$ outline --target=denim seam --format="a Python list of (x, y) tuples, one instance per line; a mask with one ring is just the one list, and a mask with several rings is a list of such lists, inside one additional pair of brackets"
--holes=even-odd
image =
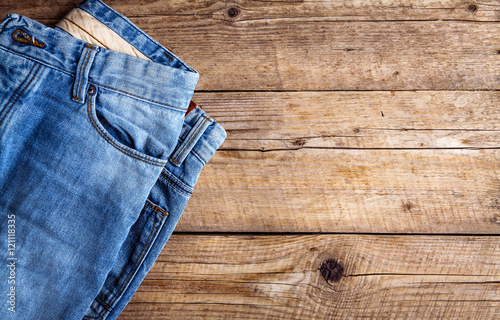
[(161, 208), (157, 205), (153, 204), (150, 200), (146, 200), (145, 206), (146, 205), (148, 206), (156, 212), (160, 212), (162, 217), (168, 216), (169, 215), (168, 211), (165, 210)]
[[(90, 44), (85, 44), (85, 47), (89, 48), (86, 53), (86, 60), (84, 66), (81, 67), (80, 74), (79, 83), (77, 89), (77, 94), (80, 94), (83, 84), (85, 81), (86, 73), (86, 69), (92, 55), (92, 54), (91, 50), (95, 48), (94, 47), (89, 45)], [(84, 100), (83, 99), (79, 97), (74, 97), (80, 101)]]
[(175, 175), (165, 168), (164, 168), (161, 173), (161, 175), (164, 175), (166, 179), (168, 179), (172, 181), (172, 182), (180, 187), (187, 193), (192, 193), (194, 188), (185, 183), (181, 180), (175, 176)]
[(4, 21), (4, 24), (1, 30), (0, 29), (0, 34), (2, 34), (6, 27), (9, 22), (10, 21), (14, 19), (14, 17), (12, 17), (12, 14), (8, 14), (6, 17), (10, 16), (10, 18), (8, 18), (8, 19)]
[[(83, 84), (83, 79), (84, 71), (90, 58), (90, 50), (86, 50), (85, 56), (84, 59), (84, 65), (81, 66), (78, 74), (75, 78), (75, 80), (78, 80), (76, 93), (79, 94), (80, 92), (81, 85)], [(82, 98), (78, 97), (74, 95), (73, 98), (78, 99), (76, 100), (82, 101)]]
[[(156, 104), (163, 107), (170, 108), (186, 112), (187, 108), (182, 108), (152, 100), (124, 91), (114, 88), (103, 85), (89, 79), (89, 83), (91, 83), (118, 92), (137, 98)], [(38, 59), (31, 57), (33, 56), (26, 55), (10, 49), (1, 45), (0, 44), (0, 49), (2, 49), (16, 55), (22, 56), (25, 58), (53, 68), (60, 71), (71, 75), (76, 77), (76, 73), (63, 69), (54, 65)]]
[[(123, 15), (101, 1), (99, 1), (109, 10), (116, 14), (116, 16), (122, 20), (128, 25), (133, 28), (152, 42), (157, 48), (172, 54), (175, 58), (191, 72), (197, 73), (198, 72), (184, 62), (178, 57), (169, 50), (162, 45), (157, 41), (151, 37), (146, 33), (131, 22), (124, 18)], [(127, 40), (120, 35), (112, 28), (107, 25), (93, 14), (89, 12), (80, 6), (78, 5), (77, 7), (82, 10), (90, 14), (99, 21), (107, 26), (114, 31), (123, 39), (130, 44), (136, 49), (142, 53), (146, 56), (151, 59), (148, 54), (146, 54), (133, 45)]]
[(201, 115), (204, 119), (198, 126), (195, 131), (191, 136), (188, 142), (184, 144), (180, 150), (175, 153), (177, 153), (177, 157), (172, 157), (171, 160), (177, 164), (180, 165), (179, 161), (183, 154), (185, 150), (189, 149), (189, 148), (197, 136), (199, 131), (200, 131), (203, 126), (209, 120), (205, 115)]
[(104, 48), (109, 49), (109, 48), (96, 38), (90, 33), (82, 27), (72, 20), (66, 17), (64, 17), (63, 20), (67, 20), (68, 21), (86, 33), (92, 38), (104, 47)]
[[(36, 63), (35, 63), (30, 70), (23, 81), (21, 83), (14, 91), (14, 92), (10, 98), (4, 106), (0, 111), (0, 115), (5, 109), (6, 111), (8, 107), (11, 103), (14, 98), (16, 99), (14, 103), (12, 104), (16, 104), (15, 103), (21, 94), (22, 91), (24, 91), (25, 82), (29, 79), (33, 71), (37, 65)], [(10, 108), (9, 106), (9, 111), (6, 112), (6, 114), (10, 112)], [(3, 119), (0, 121), (0, 125), (2, 123)], [(14, 97), (18, 96), (17, 97), (17, 98)]]
[(190, 151), (193, 152), (194, 155), (201, 161), (203, 165), (206, 165), (207, 161), (205, 161), (194, 149)]
[(168, 180), (170, 181), (178, 187), (182, 189), (183, 192), (189, 195), (191, 195), (193, 191), (193, 188), (182, 181), (169, 171), (165, 167), (160, 174), (160, 177), (164, 178), (164, 180)]
[[(122, 292), (126, 287), (125, 285), (129, 283), (129, 278), (132, 279), (131, 277), (138, 267), (140, 261), (142, 264), (143, 258), (143, 253), (146, 248), (150, 245), (150, 241), (155, 238), (160, 229), (159, 227), (155, 232), (154, 230), (156, 226), (157, 220), (157, 216), (155, 213), (154, 218), (153, 226), (150, 234), (148, 238), (132, 268), (125, 279), (122, 283), (117, 292), (112, 295), (108, 305), (112, 305), (117, 299), (119, 299)], [(102, 312), (106, 309), (102, 309), (98, 316), (102, 316), (107, 313)], [(160, 222), (163, 220), (161, 218)]]
[(179, 193), (187, 198), (188, 198), (192, 195), (188, 193), (187, 193), (174, 184), (170, 181), (161, 176), (160, 175), (160, 179), (161, 179), (168, 184), (178, 191)]
[(99, 293), (95, 298), (96, 301), (103, 307), (108, 311), (111, 311), (112, 307), (110, 306), (99, 297)]
[(114, 88), (99, 84), (96, 85), (98, 85), (105, 88), (119, 92), (124, 94), (129, 95), (133, 97), (139, 98), (146, 101), (154, 103), (163, 107), (169, 108), (185, 112), (188, 109), (179, 107), (164, 103), (162, 103), (152, 100), (133, 94)]
[(87, 103), (87, 113), (90, 121), (92, 125), (96, 130), (107, 142), (118, 150), (129, 156), (133, 158), (144, 162), (152, 165), (164, 167), (166, 164), (166, 160), (165, 163), (149, 159), (142, 156), (134, 153), (130, 150), (125, 149), (119, 145), (109, 137), (106, 133), (102, 132), (102, 130), (95, 122), (94, 115), (91, 111), (92, 107), (91, 108), (92, 103), (90, 102), (91, 98), (89, 96)]
[(29, 60), (45, 65), (45, 66), (53, 68), (57, 70), (71, 75), (76, 76), (76, 73), (63, 69), (54, 65), (38, 59), (28, 55), (15, 51), (3, 46), (4, 45), (0, 45), (0, 49), (11, 53), (17, 55), (21, 56)]
[(85, 315), (82, 319), (82, 320), (93, 319), (98, 319), (98, 317), (87, 316)]
[[(0, 112), (6, 111), (4, 115), (0, 121), (0, 125), (1, 125), (6, 117), (10, 112), (12, 108), (17, 102), (24, 92), (29, 86), (30, 85), (40, 69), (41, 69), (41, 65), (39, 64), (35, 64), (30, 71), (28, 75), (25, 79), (21, 85), (18, 90), (22, 89), (17, 96), (17, 97), (14, 102), (10, 103), (12, 99), (16, 94), (13, 95), (9, 101), (5, 106)], [(31, 76), (32, 72), (37, 65), (39, 66), (38, 67), (34, 74), (32, 75)], [(22, 88), (25, 82), (28, 78), (31, 78), (26, 85)], [(7, 108), (6, 110), (7, 106), (9, 106), (8, 109)]]

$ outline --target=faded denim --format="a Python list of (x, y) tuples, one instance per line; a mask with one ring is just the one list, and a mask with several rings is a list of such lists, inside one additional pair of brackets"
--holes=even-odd
[[(2, 261), (6, 267), (0, 269), (0, 286), (4, 301), (0, 310), (0, 319), (116, 319), (137, 289), (170, 237), (192, 193), (200, 172), (226, 137), (225, 130), (198, 107), (185, 115), (199, 76), (197, 72), (118, 13), (98, 0), (83, 1), (79, 6), (110, 27), (153, 61), (149, 61), (86, 43), (60, 30), (50, 28), (28, 18), (15, 14), (7, 15), (0, 24), (0, 214), (2, 225), (0, 232)], [(15, 312), (8, 311), (10, 297), (14, 286)], [(9, 281), (14, 263), (14, 285)], [(174, 60), (166, 59), (165, 53)]]

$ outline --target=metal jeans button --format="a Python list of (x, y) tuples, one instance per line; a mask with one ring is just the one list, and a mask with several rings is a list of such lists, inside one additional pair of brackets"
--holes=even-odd
[(93, 95), (96, 93), (96, 87), (94, 85), (90, 84), (88, 88), (88, 94), (92, 96)]

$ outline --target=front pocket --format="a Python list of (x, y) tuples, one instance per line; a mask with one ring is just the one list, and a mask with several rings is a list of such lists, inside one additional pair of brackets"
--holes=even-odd
[(118, 150), (134, 158), (156, 166), (165, 166), (168, 156), (172, 150), (180, 132), (183, 114), (181, 111), (168, 109), (161, 106), (152, 105), (146, 102), (91, 84), (87, 93), (87, 113), (93, 127), (109, 144)]

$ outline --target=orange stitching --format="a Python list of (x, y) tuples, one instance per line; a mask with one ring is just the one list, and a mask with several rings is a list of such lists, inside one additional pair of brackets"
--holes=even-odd
[[(80, 90), (82, 89), (85, 78), (89, 77), (88, 76), (88, 73), (86, 76), (85, 72), (86, 72), (85, 70), (89, 62), (92, 55), (92, 51), (91, 50), (87, 50), (87, 59), (84, 66), (82, 67), (81, 71), (81, 75), (79, 87), (77, 93), (80, 94)], [(83, 98), (83, 93), (82, 96)]]
[[(176, 158), (177, 158), (179, 161), (184, 151), (189, 148), (195, 139), (198, 133), (206, 122), (208, 121), (208, 118), (203, 115), (202, 116), (204, 119), (199, 125), (195, 132), (193, 134), (190, 138), (190, 139), (182, 148), (179, 152)], [(176, 160), (172, 158), (171, 160), (175, 161), (178, 165), (179, 164)]]
[(157, 210), (161, 212), (163, 216), (167, 215), (167, 211), (160, 208), (161, 207), (156, 207), (156, 211)]
[[(0, 121), (0, 125), (1, 125), (5, 118), (17, 101), (19, 99), (26, 89), (31, 83), (36, 76), (42, 65), (38, 64), (38, 68), (35, 73), (31, 78), (29, 81), (19, 94), (15, 101), (11, 104), (9, 108), (4, 115)], [(27, 77), (23, 82), (24, 83), (28, 78), (33, 70), (35, 66), (34, 65)], [(4, 107), (3, 111), (6, 107)]]
[[(76, 84), (76, 93), (75, 98), (82, 100), (81, 98), (77, 97), (80, 93), (80, 87), (82, 82), (83, 74), (83, 69), (84, 71), (83, 64), (77, 72), (75, 79), (75, 81), (79, 81)], [(90, 51), (88, 49), (85, 53), (85, 57), (84, 55), (82, 64), (86, 63), (84, 62), (87, 58), (89, 55), (89, 54)]]
[[(83, 64), (80, 68), (79, 74), (77, 78), (75, 78), (75, 81), (78, 80), (77, 88), (76, 93), (77, 96), (80, 95), (80, 90), (83, 83), (84, 71), (90, 58), (90, 50), (87, 50), (85, 54), (84, 61), (84, 66)], [(82, 100), (82, 99), (78, 97), (81, 102)]]
[(90, 96), (87, 102), (88, 108), (87, 107), (88, 115), (88, 116), (93, 126), (104, 139), (114, 147), (116, 148), (120, 151), (136, 159), (152, 165), (163, 167), (164, 167), (166, 163), (156, 162), (138, 155), (134, 154), (118, 145), (105, 134), (101, 129), (95, 122), (93, 118), (93, 113), (91, 116), (91, 111)]
[(162, 208), (158, 207), (160, 206), (155, 205), (148, 200), (147, 200), (145, 204), (151, 208), (152, 209), (156, 211), (160, 211), (164, 217), (167, 213), (167, 211), (162, 209)]
[[(142, 252), (143, 254), (145, 248), (149, 246), (149, 242), (155, 237), (152, 238), (153, 233), (156, 226), (157, 217), (155, 213), (154, 217), (154, 221), (152, 229), (147, 241), (143, 247), (140, 253), (138, 258), (131, 269), (126, 278), (122, 283), (117, 293), (113, 294), (111, 301), (110, 300), (109, 305), (112, 305), (121, 293), (121, 292), (124, 288), (124, 285), (127, 284), (128, 280), (132, 274), (138, 266), (138, 264), (142, 259)], [(156, 237), (156, 235), (160, 229), (159, 227), (156, 232), (154, 233)], [(99, 314), (101, 317), (101, 313), (105, 310), (103, 308)]]
[(79, 28), (83, 31), (87, 33), (88, 35), (101, 44), (104, 48), (109, 49), (109, 48), (96, 38), (90, 33), (82, 27), (81, 26), (77, 24), (73, 21), (66, 17), (63, 18), (63, 19), (68, 21), (73, 24)]

